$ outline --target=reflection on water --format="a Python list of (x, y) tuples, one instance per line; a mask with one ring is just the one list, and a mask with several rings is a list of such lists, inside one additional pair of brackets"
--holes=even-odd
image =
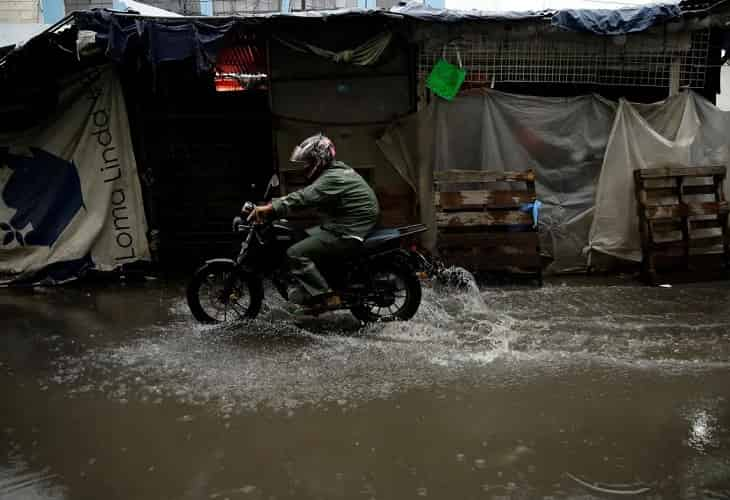
[(704, 453), (708, 451), (710, 447), (717, 447), (716, 435), (718, 423), (717, 418), (704, 409), (696, 409), (691, 418), (691, 424), (688, 443), (696, 452)]
[[(65, 489), (58, 484), (58, 475), (49, 472), (48, 468), (38, 471), (33, 471), (22, 457), (14, 452), (9, 452), (4, 461), (7, 465), (0, 466), (0, 498), (4, 499), (47, 500), (53, 500), (66, 498)], [(12, 448), (19, 448), (11, 439)], [(5, 429), (7, 437), (9, 429)]]

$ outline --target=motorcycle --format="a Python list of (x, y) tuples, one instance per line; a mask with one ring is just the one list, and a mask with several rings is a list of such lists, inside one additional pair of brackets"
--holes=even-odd
[[(200, 322), (213, 323), (254, 318), (259, 314), (264, 298), (264, 280), (269, 279), (282, 297), (288, 301), (288, 288), (296, 283), (288, 268), (287, 249), (308, 236), (305, 231), (295, 227), (285, 219), (271, 220), (259, 223), (246, 221), (255, 206), (252, 202), (245, 202), (241, 212), (233, 221), (233, 231), (242, 237), (239, 254), (234, 259), (220, 258), (208, 260), (194, 273), (187, 288), (187, 302), (194, 317)], [(417, 224), (397, 228), (377, 229), (370, 233), (357, 251), (334, 262), (317, 262), (318, 269), (325, 278), (339, 300), (309, 312), (315, 314), (340, 309), (348, 309), (358, 319), (365, 322), (408, 320), (414, 316), (420, 305), (422, 292), (421, 280), (427, 273), (430, 264), (414, 245), (407, 244), (411, 237), (427, 230), (426, 226)]]

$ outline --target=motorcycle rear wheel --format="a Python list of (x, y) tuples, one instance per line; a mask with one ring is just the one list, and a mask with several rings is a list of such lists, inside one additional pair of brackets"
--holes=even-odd
[[(421, 283), (418, 277), (409, 267), (393, 264), (374, 270), (372, 281), (377, 289), (372, 291), (372, 296), (363, 300), (363, 302), (350, 308), (351, 312), (358, 320), (368, 323), (372, 322), (407, 321), (414, 316), (420, 305), (422, 293)], [(387, 290), (377, 290), (378, 283), (387, 284)], [(390, 295), (386, 298), (382, 295)]]
[[(262, 281), (254, 276), (244, 274), (238, 270), (232, 262), (219, 261), (205, 264), (195, 272), (187, 288), (187, 302), (193, 316), (202, 323), (220, 323), (255, 318), (260, 311), (264, 294)], [(227, 279), (229, 281), (226, 289)]]

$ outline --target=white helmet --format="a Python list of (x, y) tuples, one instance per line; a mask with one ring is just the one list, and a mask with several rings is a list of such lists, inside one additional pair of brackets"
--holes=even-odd
[(309, 181), (314, 180), (322, 170), (333, 163), (335, 159), (336, 152), (334, 144), (329, 138), (320, 133), (310, 137), (301, 142), (293, 151), (289, 161), (302, 166), (305, 170), (305, 175)]

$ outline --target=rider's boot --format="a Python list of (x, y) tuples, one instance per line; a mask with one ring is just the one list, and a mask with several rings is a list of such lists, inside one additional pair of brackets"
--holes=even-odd
[(311, 297), (306, 303), (302, 305), (301, 314), (310, 315), (317, 315), (327, 311), (339, 308), (342, 304), (342, 300), (340, 296), (333, 292), (326, 293)]

